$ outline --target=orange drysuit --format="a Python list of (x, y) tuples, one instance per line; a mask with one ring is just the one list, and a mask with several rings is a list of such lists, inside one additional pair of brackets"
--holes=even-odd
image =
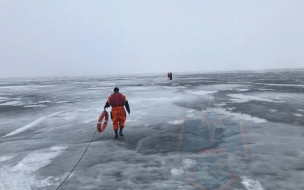
[(106, 108), (110, 106), (112, 107), (111, 117), (113, 124), (113, 129), (117, 131), (119, 126), (123, 128), (126, 120), (126, 112), (124, 108), (125, 105), (126, 107), (126, 108), (129, 114), (130, 114), (130, 110), (128, 102), (125, 95), (122, 94), (118, 92), (116, 92), (114, 93), (108, 97), (108, 99), (104, 108)]

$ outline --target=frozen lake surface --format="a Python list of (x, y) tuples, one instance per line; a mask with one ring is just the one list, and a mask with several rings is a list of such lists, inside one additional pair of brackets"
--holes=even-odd
[(77, 167), (60, 189), (105, 189), (109, 190), (126, 189), (134, 190), (151, 189), (172, 189), (176, 190), (213, 189), (263, 190), (280, 189), (304, 189), (304, 75), (302, 71), (287, 71), (283, 72), (253, 72), (209, 74), (173, 74), (173, 81), (167, 80), (166, 74), (158, 75), (111, 77), (41, 78), (11, 79), (0, 79), (0, 189), (21, 190), (56, 189), (73, 168), (87, 147), (96, 129), (96, 123), (99, 115), (102, 111), (106, 100), (116, 86), (125, 94), (130, 104), (131, 112), (127, 117), (123, 136), (115, 140), (111, 121), (103, 133), (95, 135), (89, 148)]

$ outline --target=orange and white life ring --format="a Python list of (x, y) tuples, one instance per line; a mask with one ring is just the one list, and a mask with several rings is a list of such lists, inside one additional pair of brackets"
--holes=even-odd
[[(108, 121), (108, 113), (107, 111), (103, 111), (99, 117), (97, 124), (97, 128), (98, 132), (103, 132), (105, 129), (107, 125)], [(102, 123), (103, 120), (103, 125)]]

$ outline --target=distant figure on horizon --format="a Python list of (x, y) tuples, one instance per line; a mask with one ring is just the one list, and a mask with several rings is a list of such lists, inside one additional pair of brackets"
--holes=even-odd
[(170, 72), (170, 80), (172, 80), (172, 72)]

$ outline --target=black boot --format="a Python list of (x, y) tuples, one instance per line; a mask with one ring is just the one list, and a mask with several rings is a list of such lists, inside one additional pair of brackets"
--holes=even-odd
[(120, 126), (120, 128), (119, 135), (122, 136), (123, 136), (123, 135), (122, 131), (124, 126)]
[(118, 130), (114, 130), (115, 134), (115, 139), (119, 138), (118, 137)]

